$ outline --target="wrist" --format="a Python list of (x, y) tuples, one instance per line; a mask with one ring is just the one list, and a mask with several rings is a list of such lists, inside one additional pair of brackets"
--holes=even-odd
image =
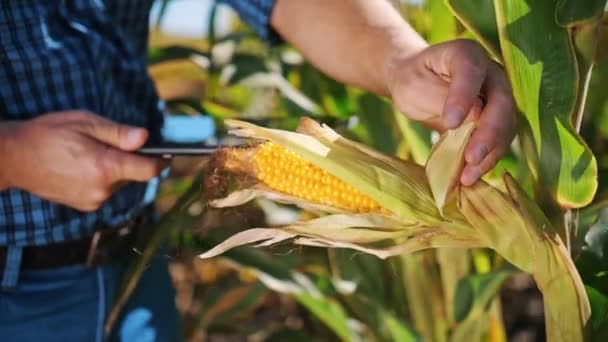
[(426, 41), (420, 39), (408, 44), (400, 43), (402, 44), (397, 43), (384, 58), (382, 73), (381, 74), (383, 86), (387, 96), (392, 97), (395, 85), (398, 81), (402, 81), (402, 74), (404, 69), (407, 68), (412, 67), (415, 62), (415, 57), (430, 46)]

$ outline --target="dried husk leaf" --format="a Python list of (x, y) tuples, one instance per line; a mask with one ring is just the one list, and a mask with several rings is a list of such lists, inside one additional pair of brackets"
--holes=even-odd
[(466, 218), (478, 231), (486, 246), (495, 250), (511, 263), (522, 270), (532, 274), (545, 300), (546, 327), (548, 340), (584, 341), (584, 326), (590, 314), (588, 299), (579, 276), (566, 249), (546, 218), (534, 202), (528, 199), (524, 193), (507, 173), (505, 181), (512, 198), (485, 183), (481, 182), (470, 188), (462, 187), (460, 191), (461, 211)]
[(475, 123), (471, 122), (464, 125), (459, 129), (446, 132), (441, 138), (432, 151), (427, 163), (425, 170), (436, 205), (443, 215), (443, 208), (447, 200), (448, 196), (459, 182), (459, 177), (462, 171), (464, 164), (464, 154), (467, 143), (475, 127)]
[(234, 248), (258, 242), (266, 241), (271, 243), (263, 243), (259, 246), (266, 246), (280, 242), (294, 237), (294, 234), (286, 232), (281, 229), (259, 228), (255, 228), (240, 232), (230, 237), (223, 242), (204, 253), (198, 256), (203, 259), (214, 257)]
[[(570, 340), (575, 340), (582, 337), (581, 327), (589, 319), (591, 311), (590, 304), (581, 278), (565, 246), (543, 213), (509, 174), (505, 174), (504, 180), (507, 188), (514, 201), (526, 219), (533, 243), (538, 245), (537, 249), (545, 252), (538, 253), (536, 267), (534, 275), (536, 281), (544, 296), (551, 300), (545, 300), (545, 313), (547, 325), (552, 324), (556, 329), (548, 335), (549, 340), (557, 339)], [(577, 311), (572, 309), (572, 303), (578, 303)]]
[(211, 206), (218, 208), (232, 207), (244, 204), (256, 198), (260, 198), (262, 197), (279, 203), (295, 205), (303, 209), (317, 214), (336, 213), (348, 213), (343, 209), (318, 203), (308, 202), (296, 197), (281, 193), (276, 192), (268, 188), (262, 184), (257, 184), (252, 187), (234, 191), (223, 198), (213, 200), (209, 202)]

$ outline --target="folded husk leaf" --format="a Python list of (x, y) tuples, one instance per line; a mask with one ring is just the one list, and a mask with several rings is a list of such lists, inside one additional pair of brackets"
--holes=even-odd
[(431, 180), (430, 185), (435, 202), (438, 209), (443, 215), (443, 208), (446, 202), (448, 196), (459, 182), (459, 177), (462, 171), (464, 164), (464, 153), (466, 145), (471, 134), (475, 127), (475, 123), (471, 122), (464, 125), (461, 129), (449, 131), (445, 133), (432, 151), (426, 166), (426, 176)]
[(289, 240), (296, 244), (337, 248), (349, 248), (385, 258), (431, 248), (470, 248), (485, 247), (493, 249), (518, 268), (532, 274), (544, 296), (548, 340), (583, 341), (584, 326), (590, 314), (588, 299), (579, 276), (561, 240), (538, 206), (528, 198), (508, 174), (503, 178), (510, 193), (504, 193), (481, 180), (472, 187), (462, 187), (455, 181), (462, 165), (463, 148), (473, 130), (473, 125), (466, 125), (444, 136), (434, 148), (426, 168), (416, 164), (379, 153), (365, 146), (341, 137), (328, 127), (304, 118), (297, 133), (263, 128), (247, 123), (230, 120), (227, 124), (238, 129), (233, 133), (241, 136), (268, 140), (282, 146), (347, 183), (381, 204), (387, 213), (350, 214), (338, 209), (307, 202), (301, 199), (284, 195), (258, 184), (211, 203), (224, 206), (237, 205), (257, 197), (273, 198), (304, 207), (308, 206), (329, 214), (319, 218), (272, 229), (257, 228), (238, 233), (200, 256), (206, 258), (218, 255), (233, 247), (254, 243), (265, 246)]

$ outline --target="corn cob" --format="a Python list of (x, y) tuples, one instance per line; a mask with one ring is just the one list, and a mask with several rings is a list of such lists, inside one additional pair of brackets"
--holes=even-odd
[(253, 160), (254, 171), (257, 179), (271, 189), (275, 191), (307, 201), (334, 207), (357, 213), (379, 212), (384, 211), (379, 204), (350, 185), (300, 157), (296, 154), (276, 144), (270, 142), (266, 142), (259, 145), (254, 153)]

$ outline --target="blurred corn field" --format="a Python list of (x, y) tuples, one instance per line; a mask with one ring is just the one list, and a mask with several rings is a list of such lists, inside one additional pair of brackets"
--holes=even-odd
[[(204, 159), (175, 159), (170, 177), (164, 183), (156, 206), (165, 214), (151, 242), (126, 279), (122, 299), (126, 297), (155, 248), (168, 236), (172, 246), (172, 273), (177, 291), (176, 302), (182, 316), (184, 335), (188, 340), (231, 341), (337, 340), (356, 341), (543, 341), (556, 334), (546, 333), (547, 302), (559, 300), (560, 293), (550, 292), (551, 298), (543, 298), (533, 278), (508, 255), (495, 248), (438, 248), (393, 256), (386, 259), (351, 249), (329, 249), (284, 243), (263, 248), (238, 247), (210, 260), (196, 257), (238, 233), (256, 227), (281, 227), (318, 218), (314, 212), (262, 198), (236, 206), (216, 208), (207, 204), (219, 194), (206, 192), (211, 178)], [(604, 1), (542, 0), (529, 1), (425, 0), (417, 3), (392, 1), (408, 21), (432, 44), (463, 37), (478, 40), (509, 74), (520, 113), (520, 132), (510, 151), (484, 180), (498, 191), (513, 193), (513, 184), (518, 184), (517, 209), (534, 207), (554, 229), (577, 267), (571, 272), (582, 279), (592, 316), (585, 320), (585, 340), (605, 341), (608, 336), (608, 212), (606, 193), (608, 178), (608, 71)], [(207, 18), (210, 33), (203, 40), (167, 35), (154, 26), (151, 32), (150, 71), (159, 92), (173, 115), (211, 115), (219, 128), (212, 141), (230, 143), (225, 120), (234, 119), (281, 130), (294, 131), (304, 116), (326, 124), (341, 136), (393, 157), (427, 166), (437, 134), (404, 117), (385, 99), (338, 83), (321, 74), (288, 45), (271, 46), (259, 40), (247, 26), (235, 18), (227, 35), (215, 35), (218, 5), (213, 3)], [(345, 198), (345, 208), (354, 212), (372, 212), (381, 208), (376, 200), (327, 175), (326, 181), (348, 195), (336, 193), (301, 195), (302, 189), (286, 188), (280, 191), (310, 201), (333, 203)], [(267, 184), (275, 184), (270, 151), (251, 167)], [(173, 1), (159, 2), (159, 22)], [(304, 189), (325, 176), (321, 170), (310, 178)], [(308, 163), (287, 158), (285, 163), (302, 168)], [(512, 228), (509, 220), (495, 230)], [(513, 179), (503, 183), (505, 169)], [(527, 195), (535, 201), (527, 204), (521, 198)], [(564, 341), (581, 339), (563, 336)]]

